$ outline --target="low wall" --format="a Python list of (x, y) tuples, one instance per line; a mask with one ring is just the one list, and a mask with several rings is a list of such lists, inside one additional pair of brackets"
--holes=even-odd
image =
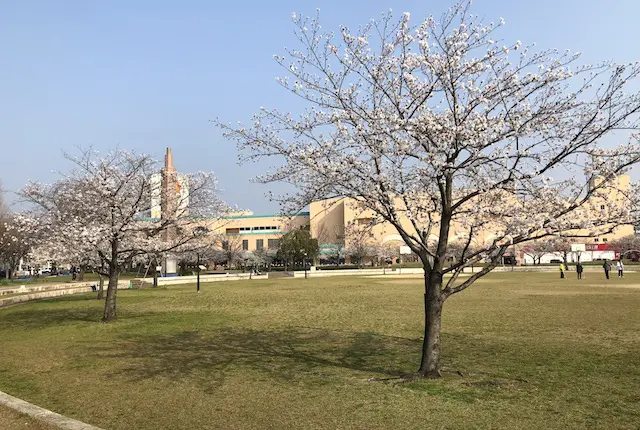
[[(39, 291), (10, 297), (0, 298), (0, 308), (29, 301), (45, 299), (58, 297), (68, 295), (86, 293), (90, 293), (95, 291), (92, 286), (97, 286), (97, 282), (84, 282), (81, 284), (89, 284), (86, 286), (71, 286), (67, 283), (65, 289), (52, 289), (45, 291)], [(120, 281), (118, 284), (118, 289), (129, 289), (129, 281)]]
[[(200, 283), (204, 283), (239, 280), (260, 279), (268, 279), (268, 275), (264, 274), (258, 275), (246, 273), (238, 273), (236, 274), (227, 274), (205, 275), (200, 275)], [(158, 286), (186, 284), (197, 283), (197, 276), (177, 276), (175, 277), (162, 277), (158, 278)], [(143, 283), (148, 286), (153, 286), (153, 278), (135, 278), (132, 283)]]
[(84, 282), (64, 283), (59, 283), (39, 284), (33, 285), (27, 284), (23, 285), (0, 288), (0, 296), (12, 294), (20, 294), (24, 293), (46, 291), (86, 287), (97, 284), (97, 281), (82, 281)]
[[(361, 276), (372, 275), (392, 275), (415, 274), (423, 274), (424, 272), (422, 268), (377, 268), (373, 269), (347, 269), (325, 270), (310, 270), (306, 271), (306, 277), (318, 277), (341, 276), (357, 275)], [(305, 278), (305, 271), (295, 271), (293, 274), (294, 278)]]

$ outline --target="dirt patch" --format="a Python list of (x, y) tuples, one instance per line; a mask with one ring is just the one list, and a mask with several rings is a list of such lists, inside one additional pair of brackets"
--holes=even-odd
[[(586, 285), (577, 290), (561, 290), (557, 291), (553, 290), (542, 290), (536, 289), (516, 290), (517, 293), (527, 295), (561, 296), (590, 295), (599, 295), (608, 294), (610, 289), (620, 289), (635, 290), (640, 289), (640, 284), (628, 284), (624, 285)], [(623, 294), (633, 294), (629, 291)], [(621, 291), (615, 291), (619, 294)]]
[[(403, 279), (424, 279), (424, 274), (415, 274), (417, 273), (411, 274), (390, 274), (383, 275), (370, 275), (367, 277), (374, 278), (385, 278), (390, 279), (392, 283), (393, 280), (398, 278)], [(464, 278), (470, 276), (470, 274), (460, 274), (457, 278)], [(450, 276), (445, 275), (444, 280), (450, 278)]]

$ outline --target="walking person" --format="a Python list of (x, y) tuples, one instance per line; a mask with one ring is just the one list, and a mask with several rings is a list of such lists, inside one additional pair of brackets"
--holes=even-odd
[(605, 260), (603, 266), (604, 271), (605, 273), (606, 279), (609, 279), (609, 272), (611, 269), (611, 265), (608, 260)]
[(622, 261), (621, 258), (620, 258), (617, 263), (618, 277), (621, 278), (623, 277), (624, 266)]
[(565, 278), (565, 273), (564, 275), (565, 267), (563, 263), (561, 263), (559, 267), (560, 269), (560, 278), (563, 279)]
[(581, 263), (579, 261), (576, 266), (577, 277), (580, 281), (582, 279), (583, 267)]

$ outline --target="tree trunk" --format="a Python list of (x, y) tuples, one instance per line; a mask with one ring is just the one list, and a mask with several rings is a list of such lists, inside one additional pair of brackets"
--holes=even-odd
[(109, 270), (109, 281), (107, 289), (107, 295), (105, 303), (105, 307), (102, 322), (110, 322), (116, 318), (116, 301), (118, 278), (118, 274), (117, 267), (112, 266)]
[(104, 299), (104, 277), (101, 273), (99, 276), (99, 287), (97, 299), (100, 300)]
[(77, 280), (79, 281), (83, 281), (84, 279), (85, 270), (82, 265), (79, 270), (78, 276)]
[(116, 301), (118, 278), (119, 273), (118, 268), (118, 252), (119, 244), (117, 239), (113, 239), (111, 243), (111, 258), (109, 264), (109, 280), (104, 312), (102, 320), (104, 322), (110, 322), (116, 318)]
[(104, 275), (103, 275), (105, 267), (105, 263), (103, 259), (101, 262), (101, 266), (99, 274), (99, 289), (97, 299), (100, 300), (104, 299)]
[(442, 274), (433, 271), (429, 276), (425, 271), (425, 289), (424, 298), (425, 320), (424, 336), (421, 363), (418, 373), (423, 377), (436, 378), (441, 376), (439, 367), (440, 351), (440, 337), (442, 324), (442, 318), (443, 298), (441, 293), (442, 283)]

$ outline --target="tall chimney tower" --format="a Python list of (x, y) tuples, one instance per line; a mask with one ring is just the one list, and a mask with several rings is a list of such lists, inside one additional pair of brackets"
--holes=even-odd
[[(171, 148), (166, 148), (165, 163), (164, 167), (161, 171), (162, 182), (161, 213), (161, 219), (166, 219), (174, 217), (176, 215), (178, 198), (177, 193), (177, 172), (173, 164), (173, 158)], [(163, 232), (163, 240), (168, 241), (172, 240), (174, 237), (174, 231), (172, 227)]]

